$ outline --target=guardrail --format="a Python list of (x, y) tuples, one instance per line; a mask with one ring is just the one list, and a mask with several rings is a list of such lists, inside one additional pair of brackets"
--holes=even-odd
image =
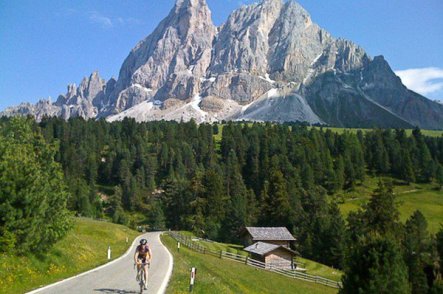
[(212, 255), (216, 257), (229, 259), (246, 265), (280, 274), (288, 277), (324, 285), (325, 286), (336, 288), (341, 288), (341, 282), (339, 282), (318, 276), (311, 275), (294, 270), (287, 270), (279, 268), (274, 267), (271, 265), (267, 265), (264, 263), (253, 259), (247, 256), (232, 253), (223, 251), (212, 250), (198, 244), (192, 240), (192, 238), (188, 237), (176, 232), (167, 233), (177, 241), (194, 251), (204, 254)]

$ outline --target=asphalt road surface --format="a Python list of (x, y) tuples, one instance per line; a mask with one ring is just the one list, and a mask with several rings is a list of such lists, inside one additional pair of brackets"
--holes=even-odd
[(139, 239), (143, 237), (147, 239), (152, 251), (153, 257), (149, 271), (148, 284), (148, 290), (142, 293), (163, 293), (165, 289), (172, 270), (172, 257), (166, 248), (160, 243), (160, 232), (152, 232), (138, 238), (131, 249), (130, 253), (119, 260), (107, 266), (99, 268), (81, 276), (64, 281), (29, 293), (49, 294), (78, 293), (111, 294), (118, 294), (139, 293), (139, 284), (135, 281), (136, 273), (133, 264), (133, 256), (135, 252), (135, 248), (139, 243)]

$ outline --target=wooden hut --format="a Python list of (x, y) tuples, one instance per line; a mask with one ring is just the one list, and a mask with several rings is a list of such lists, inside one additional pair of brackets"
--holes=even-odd
[(247, 247), (244, 250), (250, 253), (252, 259), (260, 261), (264, 263), (266, 268), (276, 268), (283, 269), (294, 270), (296, 267), (294, 263), (294, 258), (298, 253), (294, 251), (285, 246), (273, 244), (262, 242), (257, 242)]
[(248, 245), (244, 250), (250, 253), (250, 257), (253, 259), (264, 263), (267, 268), (295, 269), (294, 258), (298, 253), (290, 249), (290, 243), (297, 240), (294, 237), (285, 227), (246, 227), (245, 234), (245, 244)]

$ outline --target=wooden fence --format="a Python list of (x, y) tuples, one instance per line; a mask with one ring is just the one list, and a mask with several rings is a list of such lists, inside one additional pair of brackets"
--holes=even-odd
[(169, 232), (169, 235), (179, 242), (192, 250), (200, 253), (205, 254), (211, 255), (216, 257), (229, 259), (246, 265), (280, 274), (290, 278), (293, 278), (315, 283), (324, 285), (330, 287), (337, 288), (341, 288), (341, 283), (336, 281), (321, 277), (308, 274), (294, 270), (286, 270), (278, 268), (273, 267), (264, 263), (245, 256), (228, 252), (223, 251), (211, 250), (193, 241), (192, 238), (188, 237), (176, 232)]

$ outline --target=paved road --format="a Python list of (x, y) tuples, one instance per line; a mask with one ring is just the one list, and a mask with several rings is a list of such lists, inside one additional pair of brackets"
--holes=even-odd
[[(128, 255), (111, 264), (70, 280), (32, 292), (31, 293), (47, 294), (80, 293), (109, 294), (118, 294), (139, 293), (139, 287), (137, 282), (135, 281), (136, 271), (133, 266), (133, 257), (135, 250), (134, 246)], [(150, 270), (149, 269), (148, 289), (145, 293), (163, 293), (172, 269), (172, 257), (166, 248), (160, 243), (160, 233), (148, 233), (142, 237), (147, 238), (152, 250), (153, 257)], [(135, 245), (138, 245), (138, 241), (141, 237), (136, 240)]]

